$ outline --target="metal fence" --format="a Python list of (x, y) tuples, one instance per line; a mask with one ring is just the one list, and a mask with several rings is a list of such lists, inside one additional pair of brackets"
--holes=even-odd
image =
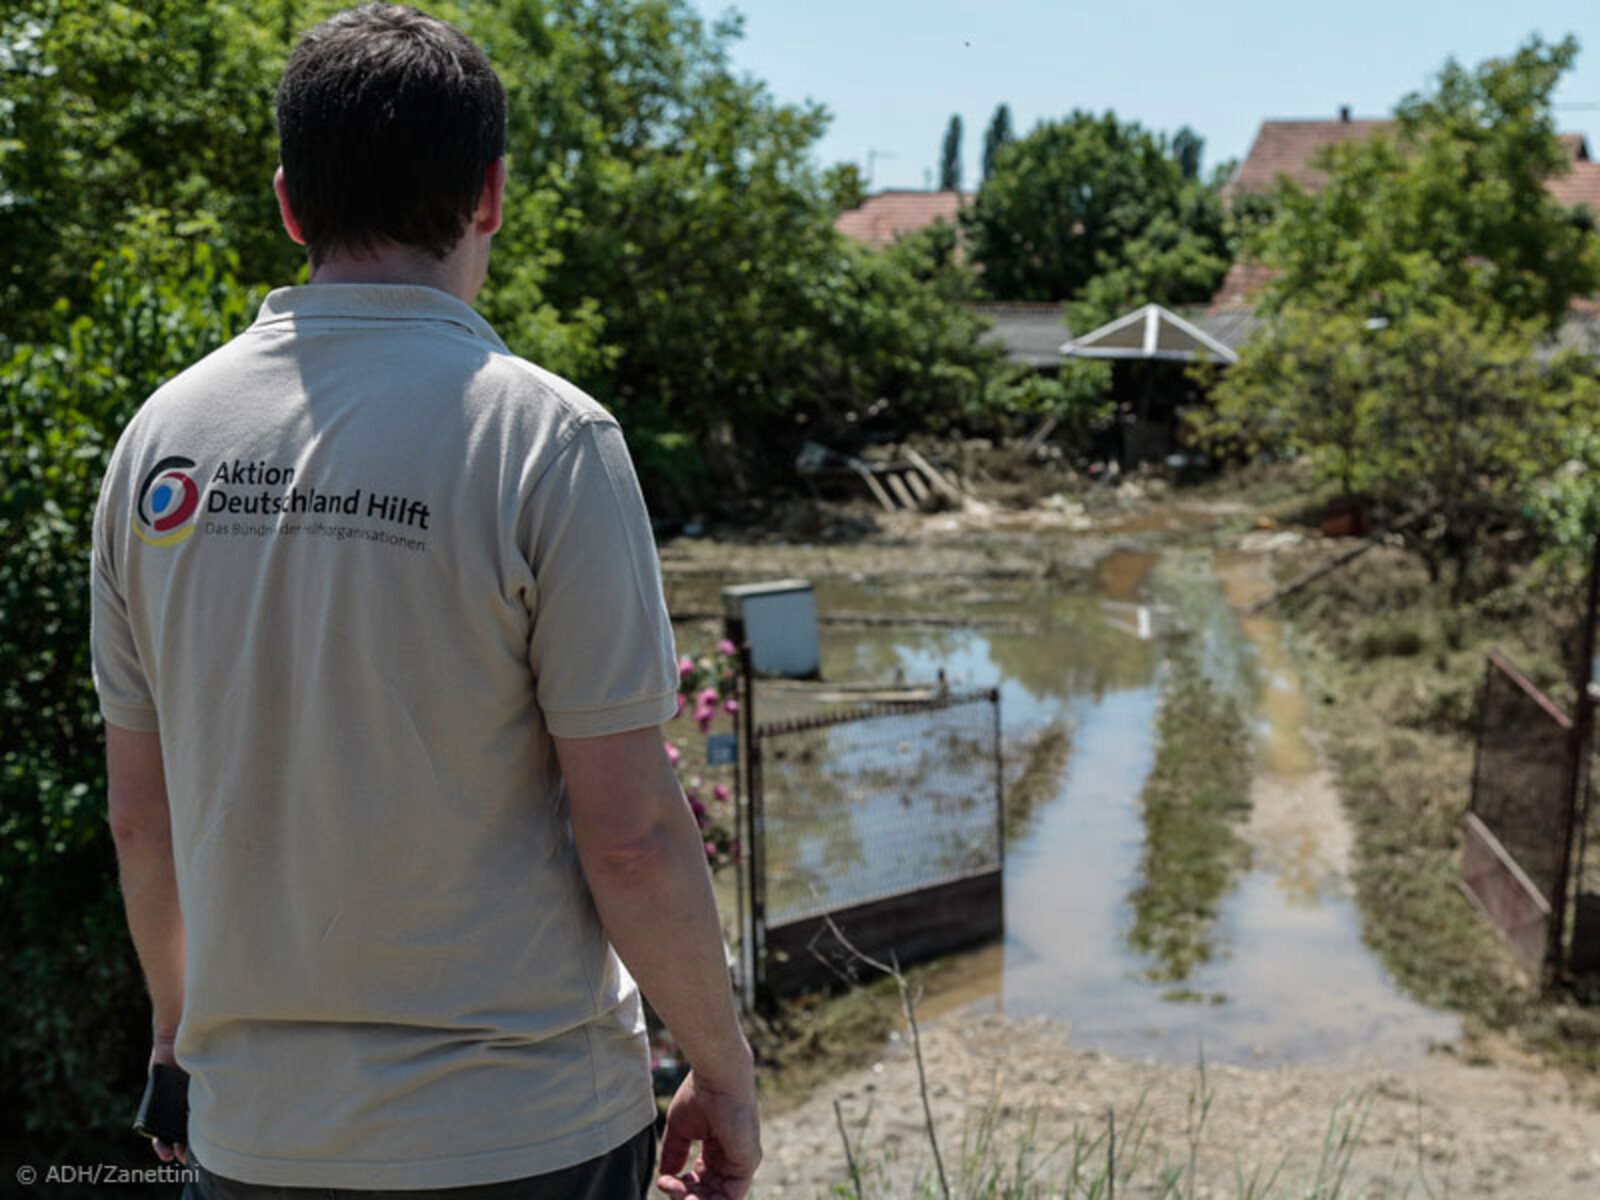
[(829, 929), (830, 921), (866, 954), (908, 963), (997, 935), (1002, 927), (1003, 804), (998, 691), (988, 690), (912, 702), (864, 705), (853, 710), (755, 726), (750, 741), (749, 767), (751, 952), (757, 993), (766, 999), (833, 984), (861, 966)]
[(1600, 797), (1596, 796), (1596, 781), (1600, 776), (1600, 764), (1590, 755), (1584, 811), (1578, 823), (1577, 848), (1573, 893), (1574, 905), (1568, 966), (1571, 971), (1581, 974), (1600, 974)]
[(1560, 956), (1574, 834), (1572, 776), (1575, 743), (1571, 719), (1498, 652), (1490, 655), (1481, 705), (1471, 804), (1466, 824), (1462, 866), (1462, 884), (1536, 977)]

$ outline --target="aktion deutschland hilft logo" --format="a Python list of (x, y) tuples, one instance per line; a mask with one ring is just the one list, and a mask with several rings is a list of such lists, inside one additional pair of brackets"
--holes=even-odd
[(172, 456), (160, 460), (145, 477), (139, 489), (132, 524), (134, 532), (149, 545), (164, 546), (178, 544), (193, 534), (200, 507), (200, 490), (187, 471), (196, 465), (194, 461), (182, 456)]

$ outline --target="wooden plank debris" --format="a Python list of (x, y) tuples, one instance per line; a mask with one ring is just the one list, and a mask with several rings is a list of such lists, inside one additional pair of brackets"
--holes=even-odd
[(892, 472), (886, 474), (885, 478), (889, 491), (904, 508), (911, 509), (916, 508), (916, 501), (900, 476)]
[(905, 453), (907, 460), (923, 474), (934, 488), (953, 504), (959, 507), (964, 499), (961, 491), (938, 469), (914, 449), (907, 447)]
[(896, 511), (896, 506), (874, 475), (871, 470), (863, 466), (857, 466), (858, 473), (876, 499), (884, 510), (891, 513)]
[(912, 493), (918, 506), (923, 507), (932, 495), (932, 491), (921, 475), (915, 470), (907, 470), (902, 476), (908, 488)]

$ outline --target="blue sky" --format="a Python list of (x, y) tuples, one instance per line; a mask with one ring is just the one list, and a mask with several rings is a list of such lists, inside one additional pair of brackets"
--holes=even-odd
[(1244, 155), (1262, 117), (1333, 117), (1345, 103), (1359, 116), (1385, 116), (1402, 95), (1425, 86), (1448, 56), (1469, 64), (1511, 50), (1536, 31), (1552, 40), (1573, 32), (1586, 49), (1556, 96), (1560, 127), (1589, 134), (1592, 152), (1600, 156), (1600, 8), (1598, 0), (1316, 0), (1124, 0), (1120, 3), (1028, 0), (692, 0), (708, 18), (734, 8), (745, 15), (745, 38), (734, 48), (735, 67), (763, 79), (780, 100), (819, 100), (834, 114), (831, 129), (816, 151), (821, 162), (856, 161), (866, 170), (869, 151), (877, 151), (872, 186), (922, 188), (936, 167), (939, 144), (951, 113), (964, 119), (965, 185), (976, 185), (983, 130), (998, 102), (1009, 102), (1018, 132), (1077, 107), (1112, 110), (1160, 131), (1191, 124), (1206, 140), (1206, 166)]

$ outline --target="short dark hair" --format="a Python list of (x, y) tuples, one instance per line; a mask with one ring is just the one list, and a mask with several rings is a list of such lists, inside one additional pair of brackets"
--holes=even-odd
[(276, 103), (281, 160), (291, 205), (315, 265), (336, 248), (362, 253), (385, 241), (420, 248), (442, 259), (464, 234), (480, 196), (488, 167), (504, 154), (506, 111), (504, 88), (484, 52), (456, 28), (409, 6), (372, 3), (337, 14), (308, 32), (294, 49), (278, 89)]

